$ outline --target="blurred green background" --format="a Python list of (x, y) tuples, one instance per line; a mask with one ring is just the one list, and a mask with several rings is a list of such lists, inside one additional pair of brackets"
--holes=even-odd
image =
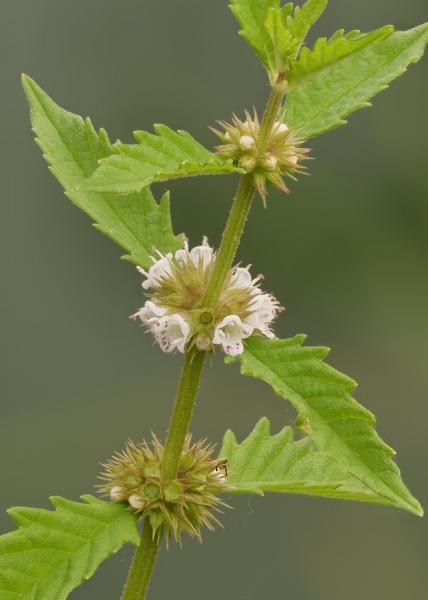
[[(130, 437), (138, 441), (152, 430), (164, 436), (182, 357), (167, 357), (126, 317), (142, 304), (141, 280), (132, 265), (119, 261), (120, 250), (91, 228), (90, 221), (67, 201), (34, 144), (18, 75), (23, 71), (34, 77), (61, 105), (107, 128), (113, 139), (131, 140), (131, 130), (160, 122), (188, 130), (209, 147), (215, 142), (206, 125), (255, 106), (261, 111), (269, 91), (265, 77), (255, 57), (237, 35), (237, 26), (224, 1), (168, 0), (3, 0), (0, 44), (2, 60), (2, 233), (2, 308), (1, 505), (48, 506), (48, 495), (59, 494), (74, 498), (93, 489), (99, 464)], [(425, 60), (375, 100), (375, 107), (352, 116), (350, 125), (311, 142), (316, 159), (288, 197), (272, 191), (267, 211), (257, 201), (238, 257), (266, 275), (265, 287), (275, 293), (288, 308), (276, 328), (281, 337), (307, 331), (311, 343), (332, 346), (331, 363), (360, 381), (357, 398), (378, 415), (378, 432), (398, 450), (398, 462), (413, 493), (428, 507), (427, 453), (428, 449), (427, 361), (428, 303), (427, 64)], [(153, 600), (167, 597), (242, 600), (273, 598), (300, 600), (425, 600), (428, 594), (428, 522), (392, 509), (311, 498), (272, 496), (233, 499), (235, 510), (224, 514), (225, 530), (206, 535), (203, 546), (187, 540), (183, 552), (175, 548), (161, 555), (150, 596)], [(271, 417), (275, 431), (293, 420), (293, 411), (264, 385), (239, 376), (237, 367), (223, 367), (219, 355), (207, 369), (193, 427), (194, 433), (218, 442), (227, 426), (243, 437), (263, 414)], [(195, 245), (204, 233), (217, 245), (236, 182), (233, 177), (170, 183), (176, 232), (185, 231)], [(337, 27), (372, 29), (389, 22), (404, 30), (428, 19), (427, 1), (333, 0), (312, 36), (332, 33)], [(131, 554), (130, 547), (104, 564), (95, 577), (71, 595), (73, 599), (118, 599)], [(2, 532), (12, 527), (4, 510), (0, 518)], [(167, 186), (154, 188), (159, 195)]]

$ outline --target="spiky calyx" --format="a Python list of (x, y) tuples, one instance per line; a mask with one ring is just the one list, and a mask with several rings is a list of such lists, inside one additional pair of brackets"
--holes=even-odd
[(252, 173), (257, 188), (264, 201), (266, 196), (266, 182), (269, 182), (282, 191), (290, 192), (283, 178), (289, 177), (295, 180), (297, 174), (305, 171), (302, 161), (306, 159), (309, 149), (302, 147), (304, 140), (284, 123), (279, 121), (274, 124), (266, 147), (259, 148), (260, 123), (255, 111), (253, 117), (246, 111), (244, 122), (234, 114), (232, 124), (222, 121), (218, 121), (223, 131), (211, 129), (224, 143), (216, 147), (217, 152), (223, 156), (231, 159), (240, 167), (248, 173)]
[(186, 533), (200, 540), (203, 525), (212, 531), (215, 524), (220, 524), (214, 513), (227, 506), (218, 496), (228, 490), (225, 470), (213, 454), (214, 448), (203, 440), (191, 445), (191, 437), (187, 436), (178, 469), (177, 477), (172, 480), (165, 480), (162, 475), (163, 446), (154, 435), (151, 445), (145, 442), (139, 445), (129, 442), (123, 451), (119, 451), (103, 465), (104, 469), (100, 476), (103, 483), (100, 487), (101, 493), (115, 502), (126, 502), (131, 510), (149, 519), (155, 536), (165, 533), (167, 544), (172, 536), (181, 545), (181, 535)]

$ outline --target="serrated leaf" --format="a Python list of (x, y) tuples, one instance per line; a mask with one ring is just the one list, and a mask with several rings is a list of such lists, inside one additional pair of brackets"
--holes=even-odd
[(246, 439), (238, 443), (233, 432), (229, 430), (225, 434), (219, 455), (220, 459), (227, 459), (228, 483), (232, 487), (231, 493), (257, 494), (262, 496), (265, 492), (272, 493), (285, 493), (300, 494), (383, 504), (391, 504), (386, 498), (378, 495), (358, 479), (350, 474), (333, 458), (318, 449), (313, 441), (308, 437), (298, 440), (294, 440), (294, 433), (292, 427), (286, 427), (276, 435), (271, 435), (269, 419), (262, 418)]
[(121, 194), (139, 191), (152, 183), (194, 176), (228, 174), (243, 171), (234, 166), (233, 162), (211, 152), (194, 139), (189, 133), (182, 131), (175, 132), (164, 125), (155, 125), (156, 135), (141, 131), (134, 132), (138, 144), (127, 144), (117, 143), (113, 146), (114, 154), (100, 161), (99, 167), (84, 185), (86, 190)]
[(138, 194), (114, 195), (89, 192), (81, 189), (82, 183), (97, 169), (99, 159), (112, 155), (112, 147), (105, 131), (96, 132), (90, 120), (86, 120), (59, 107), (31, 78), (23, 76), (23, 84), (30, 107), (32, 124), (36, 137), (53, 174), (64, 187), (67, 195), (73, 203), (89, 215), (95, 222), (95, 227), (114, 241), (129, 253), (125, 258), (144, 267), (151, 266), (150, 256), (155, 248), (165, 253), (173, 252), (182, 246), (182, 236), (175, 237), (171, 221), (169, 197), (166, 193), (158, 206), (149, 188)]
[(345, 37), (340, 31), (328, 41), (324, 39), (317, 42), (313, 50), (303, 49), (297, 62), (292, 65), (290, 76), (290, 88), (288, 93), (284, 118), (288, 124), (298, 129), (303, 137), (307, 139), (323, 133), (346, 123), (345, 117), (357, 110), (370, 105), (369, 99), (389, 86), (389, 83), (404, 73), (409, 65), (420, 60), (428, 40), (428, 23), (408, 31), (392, 33), (392, 28), (384, 28), (365, 36), (352, 32)]
[(83, 496), (84, 503), (74, 502), (58, 497), (50, 498), (56, 511), (28, 508), (12, 508), (8, 512), (18, 526), (18, 530), (0, 536), (0, 600), (64, 600), (78, 586), (85, 580), (92, 576), (102, 561), (118, 551), (126, 543), (139, 544), (139, 537), (136, 526), (136, 517), (122, 505), (104, 502), (91, 496)]
[[(240, 34), (254, 50), (264, 65), (268, 70), (271, 61), (271, 57), (274, 56), (274, 51), (271, 37), (268, 30), (265, 25), (268, 19), (268, 14), (271, 9), (276, 11), (281, 9), (281, 4), (280, 0), (232, 0), (230, 6), (231, 10), (241, 26)], [(287, 15), (292, 10), (293, 4), (289, 3), (287, 6)]]
[(304, 41), (309, 30), (325, 10), (328, 0), (308, 0), (302, 7), (298, 6), (295, 9), (293, 3), (288, 3), (282, 6), (280, 0), (232, 0), (231, 9), (241, 26), (240, 34), (252, 46), (272, 77), (285, 70), (291, 57), (295, 57)]
[(309, 0), (301, 7), (297, 6), (292, 15), (287, 16), (286, 21), (286, 27), (293, 37), (296, 44), (296, 54), (305, 40), (308, 33), (311, 28), (321, 16), (324, 12), (328, 4), (328, 0)]
[(268, 71), (274, 75), (285, 71), (290, 59), (296, 52), (298, 44), (290, 31), (286, 28), (283, 13), (280, 9), (271, 8), (268, 12), (265, 26), (268, 31), (272, 43), (272, 47), (269, 53), (268, 60)]
[(420, 504), (410, 493), (400, 478), (400, 473), (393, 459), (394, 451), (381, 440), (375, 429), (375, 418), (371, 413), (355, 401), (350, 395), (357, 385), (353, 380), (335, 370), (323, 361), (330, 350), (322, 347), (303, 347), (305, 335), (286, 340), (270, 340), (259, 338), (252, 338), (247, 341), (244, 353), (233, 360), (240, 360), (242, 373), (262, 380), (271, 385), (278, 395), (290, 401), (298, 413), (298, 425), (313, 441), (319, 450), (339, 463), (346, 473), (360, 481), (376, 495), (388, 503), (418, 515), (424, 514)]
[(367, 34), (361, 33), (358, 29), (345, 34), (343, 29), (337, 31), (329, 38), (319, 38), (312, 49), (305, 47), (301, 51), (298, 60), (292, 61), (287, 78), (290, 90), (307, 76), (310, 76), (319, 70), (363, 48), (376, 40), (385, 39), (394, 32), (393, 26), (386, 26)]

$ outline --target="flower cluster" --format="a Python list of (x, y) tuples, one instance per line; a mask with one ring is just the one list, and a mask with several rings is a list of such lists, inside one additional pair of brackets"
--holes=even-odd
[(216, 259), (214, 251), (205, 238), (202, 245), (189, 250), (187, 241), (184, 247), (173, 254), (159, 255), (158, 260), (153, 259), (153, 264), (147, 272), (140, 268), (138, 269), (146, 278), (142, 286), (151, 295), (141, 309), (130, 318), (140, 319), (150, 332), (163, 351), (169, 353), (176, 350), (183, 352), (194, 345), (201, 351), (212, 351), (215, 346), (220, 346), (227, 355), (236, 356), (243, 352), (243, 340), (253, 335), (262, 335), (270, 338), (274, 337), (271, 327), (272, 323), (281, 309), (276, 299), (270, 294), (262, 293), (259, 284), (261, 277), (252, 278), (249, 269), (237, 266), (230, 271), (218, 303), (214, 310), (209, 310), (202, 307), (202, 302)]
[(182, 533), (187, 533), (196, 538), (201, 539), (201, 527), (205, 526), (212, 531), (214, 524), (220, 524), (212, 512), (221, 512), (220, 508), (228, 506), (217, 496), (230, 489), (226, 482), (225, 461), (218, 460), (213, 455), (213, 447), (201, 441), (192, 445), (190, 436), (187, 436), (179, 464), (177, 476), (174, 480), (165, 480), (162, 475), (163, 447), (155, 436), (151, 445), (145, 442), (140, 445), (129, 442), (124, 450), (115, 454), (104, 466), (104, 471), (99, 477), (104, 483), (100, 486), (101, 492), (115, 502), (126, 502), (133, 511), (149, 519), (155, 535), (166, 534), (167, 544), (171, 536), (180, 544)]
[(304, 168), (301, 164), (310, 150), (302, 147), (303, 140), (285, 123), (279, 121), (274, 124), (269, 139), (262, 149), (259, 146), (260, 123), (256, 113), (253, 118), (247, 111), (244, 122), (234, 115), (232, 125), (220, 120), (223, 131), (212, 129), (215, 134), (224, 142), (216, 148), (219, 154), (231, 159), (248, 173), (252, 173), (257, 189), (264, 200), (266, 195), (266, 180), (284, 192), (289, 192), (284, 180), (284, 176), (296, 179), (295, 174), (304, 172)]

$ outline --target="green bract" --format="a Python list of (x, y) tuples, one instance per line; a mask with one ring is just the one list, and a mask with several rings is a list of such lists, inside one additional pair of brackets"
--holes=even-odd
[(401, 480), (399, 471), (393, 460), (394, 451), (383, 442), (375, 431), (375, 417), (352, 398), (351, 394), (356, 387), (356, 382), (326, 364), (324, 360), (329, 352), (328, 348), (302, 346), (306, 336), (301, 335), (287, 340), (269, 340), (253, 338), (247, 341), (245, 352), (239, 357), (242, 373), (262, 380), (271, 385), (277, 394), (290, 401), (298, 413), (297, 426), (306, 433), (326, 456), (338, 462), (346, 475), (357, 479), (369, 489), (377, 501), (393, 505), (421, 516), (423, 511), (419, 503), (410, 493)]
[(73, 502), (59, 497), (50, 498), (56, 511), (27, 508), (14, 508), (9, 510), (10, 515), (18, 526), (18, 530), (0, 537), (0, 600), (64, 600), (73, 589), (92, 576), (102, 561), (122, 548), (125, 543), (138, 544), (139, 537), (137, 533), (135, 516), (122, 505), (107, 503), (90, 496), (83, 496), (84, 503)]

